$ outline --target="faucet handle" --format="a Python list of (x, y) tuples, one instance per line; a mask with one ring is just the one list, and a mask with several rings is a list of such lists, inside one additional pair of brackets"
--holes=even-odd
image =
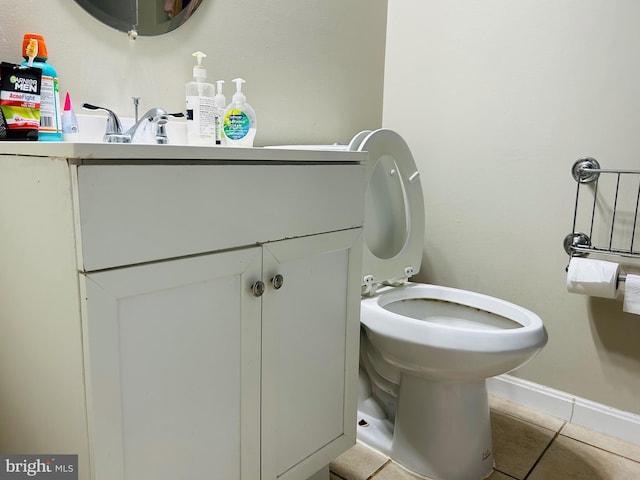
[(111, 110), (104, 107), (101, 107), (86, 103), (82, 103), (82, 107), (89, 110), (101, 110), (107, 112), (107, 122), (105, 134), (105, 139), (111, 135), (122, 135), (122, 126), (120, 121), (117, 115)]

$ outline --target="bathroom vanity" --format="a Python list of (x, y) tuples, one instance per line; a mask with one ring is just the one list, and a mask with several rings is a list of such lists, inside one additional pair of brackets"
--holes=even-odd
[(148, 479), (300, 480), (311, 477), (355, 442), (361, 259), (366, 154), (353, 152), (215, 148), (142, 145), (3, 143), (0, 148), (0, 451), (9, 454), (79, 454), (79, 479), (103, 480)]

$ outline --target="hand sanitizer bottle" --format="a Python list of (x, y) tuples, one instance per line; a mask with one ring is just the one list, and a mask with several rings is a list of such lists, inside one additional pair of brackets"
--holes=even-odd
[(245, 79), (237, 78), (232, 81), (236, 83), (236, 92), (233, 96), (232, 102), (227, 106), (224, 116), (224, 133), (227, 146), (248, 147), (252, 147), (257, 128), (256, 116), (253, 108), (246, 102), (246, 98), (241, 89)]
[(199, 51), (192, 54), (197, 60), (197, 64), (193, 68), (193, 80), (186, 84), (187, 135), (187, 143), (190, 145), (200, 145), (211, 146), (215, 145), (215, 105), (214, 101), (215, 91), (214, 85), (206, 82), (206, 70), (202, 63), (202, 59), (207, 55)]

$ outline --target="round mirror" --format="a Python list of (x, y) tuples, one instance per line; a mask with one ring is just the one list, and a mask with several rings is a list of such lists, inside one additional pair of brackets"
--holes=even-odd
[(164, 34), (177, 28), (188, 20), (203, 0), (75, 0), (75, 2), (96, 19), (115, 29), (125, 32), (135, 30), (138, 35), (149, 36)]

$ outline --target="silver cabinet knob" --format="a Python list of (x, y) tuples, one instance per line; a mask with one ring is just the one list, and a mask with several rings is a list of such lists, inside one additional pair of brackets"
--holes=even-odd
[(255, 297), (259, 297), (263, 295), (265, 288), (265, 284), (261, 281), (257, 281), (252, 284), (250, 288), (252, 293)]
[(277, 274), (271, 278), (270, 282), (275, 290), (279, 289), (283, 286), (284, 280), (283, 276), (281, 274)]

